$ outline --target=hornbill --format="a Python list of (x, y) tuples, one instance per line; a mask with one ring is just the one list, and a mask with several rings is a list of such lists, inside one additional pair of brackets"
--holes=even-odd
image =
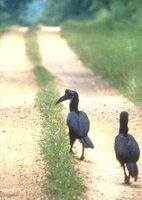
[[(128, 113), (125, 111), (124, 111), (120, 113), (120, 118), (119, 122), (120, 122), (119, 134), (116, 136), (114, 146), (116, 157), (117, 159), (120, 163), (123, 168), (124, 174), (124, 183), (129, 184), (130, 184), (130, 176), (134, 178), (135, 181), (137, 181), (138, 173), (138, 168), (136, 162), (138, 161), (140, 154), (139, 146), (137, 142), (134, 137), (130, 134), (128, 132)], [(126, 166), (129, 174), (128, 176), (125, 169), (125, 164)]]
[(70, 111), (67, 117), (67, 123), (69, 131), (70, 147), (70, 152), (74, 153), (72, 152), (73, 145), (76, 139), (79, 139), (82, 144), (82, 154), (80, 158), (80, 160), (84, 160), (84, 148), (94, 148), (94, 146), (92, 142), (88, 136), (88, 132), (90, 127), (90, 123), (88, 117), (85, 112), (81, 111), (78, 110), (79, 96), (77, 92), (73, 90), (67, 89), (66, 88), (65, 93), (56, 103), (57, 104), (61, 102), (66, 100), (70, 100), (70, 107), (69, 105)]

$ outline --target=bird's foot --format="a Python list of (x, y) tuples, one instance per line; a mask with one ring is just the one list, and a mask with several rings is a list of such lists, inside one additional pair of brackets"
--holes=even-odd
[(131, 184), (130, 181), (130, 177), (129, 176), (125, 176), (124, 183), (128, 185)]
[(80, 160), (83, 161), (85, 157), (83, 155), (82, 157), (81, 155)]
[(71, 148), (69, 152), (72, 154), (75, 154)]
[(136, 182), (137, 181), (137, 177), (135, 177), (134, 181)]

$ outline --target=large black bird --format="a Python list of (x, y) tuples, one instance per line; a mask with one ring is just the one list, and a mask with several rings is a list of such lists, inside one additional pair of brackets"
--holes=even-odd
[(79, 139), (81, 141), (82, 145), (82, 154), (80, 158), (82, 161), (84, 158), (84, 148), (94, 148), (94, 146), (92, 142), (88, 136), (88, 132), (90, 127), (90, 123), (88, 118), (85, 112), (81, 111), (78, 110), (79, 96), (77, 92), (73, 90), (67, 89), (66, 88), (64, 96), (63, 96), (55, 103), (57, 104), (61, 102), (66, 100), (70, 100), (70, 111), (67, 117), (67, 123), (69, 130), (70, 148), (70, 152), (73, 152), (72, 149), (74, 143), (76, 139)]
[[(124, 174), (124, 181), (126, 184), (130, 184), (130, 176), (134, 178), (135, 181), (137, 181), (138, 173), (138, 168), (136, 162), (138, 161), (140, 154), (139, 146), (135, 139), (132, 135), (128, 133), (128, 113), (124, 111), (120, 113), (120, 123), (119, 134), (116, 136), (115, 141), (114, 147), (116, 155), (117, 160), (119, 161), (123, 168)], [(126, 166), (129, 174), (128, 176), (125, 169), (125, 164)]]

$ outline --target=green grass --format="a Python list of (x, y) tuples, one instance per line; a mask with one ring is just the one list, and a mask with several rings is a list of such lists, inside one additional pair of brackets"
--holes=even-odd
[(0, 35), (1, 35), (6, 32), (14, 32), (18, 30), (19, 26), (18, 25), (15, 25), (11, 26), (1, 26), (0, 29)]
[(46, 174), (45, 189), (47, 193), (49, 199), (61, 200), (65, 199), (66, 200), (80, 199), (81, 195), (84, 191), (85, 187), (83, 181), (77, 174), (74, 168), (73, 160), (69, 152), (69, 144), (67, 134), (65, 130), (65, 120), (61, 114), (62, 108), (61, 106), (56, 106), (55, 102), (59, 96), (55, 88), (53, 78), (48, 72), (42, 65), (40, 55), (38, 49), (38, 45), (36, 36), (36, 32), (33, 30), (25, 34), (26, 42), (27, 52), (30, 59), (35, 66), (34, 71), (39, 88), (36, 101), (43, 118), (42, 129), (43, 138), (41, 142), (41, 150), (45, 163), (45, 170)]
[(141, 46), (142, 40), (142, 29), (140, 25), (136, 24), (119, 24), (115, 25), (109, 21), (102, 19), (94, 21), (94, 20), (79, 22), (81, 21), (68, 21), (62, 25), (62, 33), (64, 37), (68, 40), (68, 42), (73, 48), (85, 65), (90, 68), (94, 73), (99, 75), (106, 79), (110, 84), (118, 89), (126, 96), (136, 103), (137, 105), (142, 106), (142, 86), (141, 82), (142, 66), (142, 50)]

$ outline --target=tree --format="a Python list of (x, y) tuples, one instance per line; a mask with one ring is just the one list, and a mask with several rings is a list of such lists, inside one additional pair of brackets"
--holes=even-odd
[(32, 1), (33, 0), (0, 0), (0, 24), (4, 24), (8, 23), (8, 24), (16, 22), (14, 21), (19, 22), (20, 20), (20, 16), (24, 11), (25, 10), (28, 3)]
[(87, 11), (91, 5), (93, 1), (94, 0), (60, 0), (60, 4), (58, 0), (48, 0), (46, 4), (43, 16), (43, 22), (44, 22), (49, 25), (56, 25), (65, 20), (69, 18), (75, 17), (81, 15), (83, 13), (87, 12)]

